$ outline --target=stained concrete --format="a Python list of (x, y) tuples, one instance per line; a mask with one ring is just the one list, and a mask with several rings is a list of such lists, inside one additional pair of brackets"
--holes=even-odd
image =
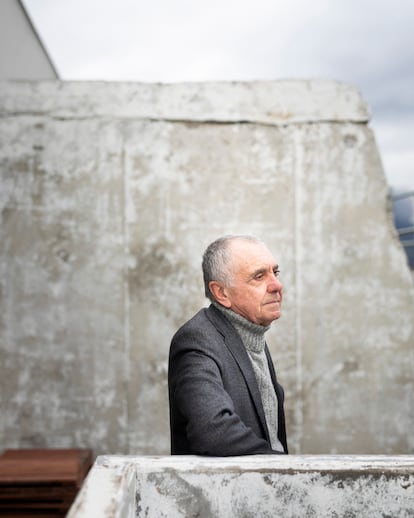
[(87, 518), (102, 516), (109, 518), (144, 517), (148, 518), (233, 517), (241, 518), (282, 516), (287, 518), (306, 517), (328, 518), (372, 516), (412, 517), (414, 506), (414, 456), (270, 456), (260, 455), (251, 457), (205, 458), (190, 456), (166, 457), (99, 457), (69, 513), (67, 518)]
[(169, 341), (177, 328), (205, 303), (200, 268), (201, 254), (209, 241), (225, 233), (252, 233), (266, 241), (281, 265), (284, 294), (283, 316), (267, 335), (280, 379), (286, 390), (287, 427), (292, 453), (414, 453), (414, 399), (414, 284), (393, 224), (386, 184), (365, 101), (353, 86), (327, 81), (282, 81), (276, 82), (161, 85), (125, 83), (0, 82), (0, 373), (1, 393), (0, 448), (44, 446), (93, 448), (96, 453), (168, 454), (169, 440), (166, 376)]

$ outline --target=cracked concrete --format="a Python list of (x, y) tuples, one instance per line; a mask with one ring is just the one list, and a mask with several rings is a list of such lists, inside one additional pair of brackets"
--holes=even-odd
[[(232, 457), (220, 459), (189, 456), (170, 457), (104, 457), (98, 459), (68, 518), (86, 518), (94, 516), (105, 516), (119, 518), (128, 516), (182, 518), (240, 517), (244, 518), (281, 516), (289, 518), (304, 517), (332, 517), (389, 516), (408, 517), (413, 516), (414, 500), (414, 458), (410, 456), (387, 457), (383, 456), (260, 456)], [(136, 473), (135, 497), (130, 481), (123, 478), (115, 479), (114, 474), (127, 469)], [(106, 487), (98, 499), (94, 491), (100, 486)]]

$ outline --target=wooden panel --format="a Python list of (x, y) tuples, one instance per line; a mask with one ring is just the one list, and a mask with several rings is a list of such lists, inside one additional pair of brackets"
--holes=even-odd
[(5, 516), (23, 517), (30, 516), (61, 517), (65, 516), (76, 496), (78, 491), (92, 464), (92, 450), (82, 449), (23, 449), (21, 450), (7, 450), (0, 458), (0, 515)]

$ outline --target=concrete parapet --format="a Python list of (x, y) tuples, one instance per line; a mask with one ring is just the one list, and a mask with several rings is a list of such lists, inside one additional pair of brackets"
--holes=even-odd
[(103, 456), (98, 458), (67, 518), (90, 518), (98, 516), (109, 518), (142, 517), (237, 517), (329, 517), (394, 516), (399, 518), (413, 516), (414, 504), (414, 456), (262, 456), (215, 458), (206, 458), (193, 456), (171, 457), (137, 457)]
[[(252, 122), (276, 125), (310, 122), (367, 122), (369, 118), (368, 105), (353, 85), (325, 80), (282, 80), (284, 81), (224, 82), (169, 84), (83, 82), (65, 82), (56, 89), (56, 82), (18, 82), (0, 83), (0, 116), (31, 115), (44, 115), (56, 118), (101, 118), (140, 119), (174, 121), (223, 122)], [(14, 95), (10, 96), (10, 85), (13, 86)]]

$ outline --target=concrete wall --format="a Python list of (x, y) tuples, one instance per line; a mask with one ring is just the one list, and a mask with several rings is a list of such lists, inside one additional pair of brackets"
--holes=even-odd
[(310, 517), (329, 518), (371, 516), (413, 517), (414, 504), (414, 456), (328, 456), (261, 456), (233, 457), (223, 459), (186, 456), (174, 457), (99, 457), (94, 465), (69, 513), (67, 518), (93, 518), (99, 516), (110, 518), (155, 517), (166, 516), (173, 518), (253, 517), (270, 518), (281, 515), (285, 518)]
[(354, 87), (327, 81), (283, 81), (276, 82), (163, 85), (120, 83), (9, 82), (0, 84), (0, 379), (1, 387), (0, 448), (40, 446), (91, 447), (98, 453), (168, 454), (169, 440), (166, 374), (169, 342), (174, 331), (203, 304), (200, 256), (209, 241), (225, 233), (253, 233), (268, 243), (280, 263), (285, 290), (283, 316), (266, 335), (284, 388), (291, 452), (314, 453), (412, 453), (414, 420), (414, 288), (406, 259), (393, 226), (387, 188), (365, 102)]

